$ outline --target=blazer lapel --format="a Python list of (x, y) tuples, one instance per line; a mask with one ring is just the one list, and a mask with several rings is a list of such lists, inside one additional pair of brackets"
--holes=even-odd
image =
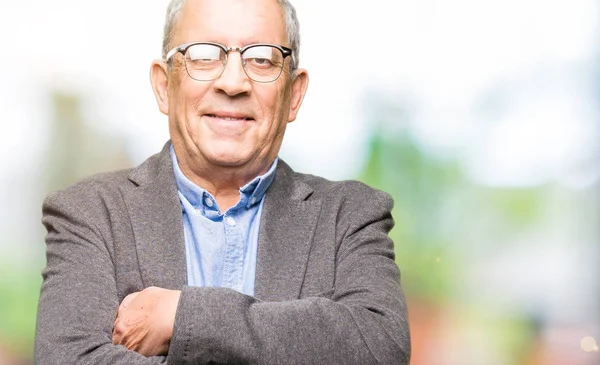
[(267, 301), (272, 300), (289, 300), (299, 298), (306, 268), (311, 245), (321, 205), (321, 200), (307, 201), (313, 191), (309, 186), (293, 177), (293, 171), (283, 161), (279, 160), (275, 178), (265, 197), (261, 221), (259, 237), (255, 287), (255, 296), (259, 299)]
[(144, 287), (155, 286), (171, 289), (179, 289), (186, 284), (186, 265), (182, 213), (172, 168), (172, 164), (169, 152), (170, 143), (167, 143), (161, 152), (147, 160), (130, 174), (130, 180), (136, 185), (130, 189), (123, 189), (123, 195), (129, 214), (135, 239), (139, 265)]

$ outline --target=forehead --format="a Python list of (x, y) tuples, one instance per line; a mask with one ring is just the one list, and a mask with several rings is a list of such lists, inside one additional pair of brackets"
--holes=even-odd
[(175, 39), (178, 44), (196, 41), (209, 41), (221, 43), (230, 46), (241, 46), (253, 43), (271, 43), (287, 45), (287, 38), (283, 11), (277, 0), (187, 0), (175, 29)]

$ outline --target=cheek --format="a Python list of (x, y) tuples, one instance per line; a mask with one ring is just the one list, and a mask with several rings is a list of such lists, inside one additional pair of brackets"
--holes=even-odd
[(288, 93), (284, 85), (280, 84), (277, 84), (272, 87), (256, 91), (257, 98), (263, 114), (263, 116), (268, 122), (269, 127), (273, 127), (270, 129), (279, 129), (278, 125), (285, 125), (287, 122), (287, 111), (289, 108), (289, 98), (286, 94)]
[(183, 82), (174, 93), (174, 97), (169, 100), (173, 102), (171, 106), (177, 119), (189, 123), (191, 118), (192, 119), (196, 117), (201, 103), (207, 88), (200, 85), (194, 85), (188, 82)]
[(206, 91), (196, 85), (190, 85), (184, 81), (171, 91), (169, 102), (169, 128), (171, 139), (186, 141), (185, 145), (191, 145), (195, 144), (201, 134), (199, 128), (202, 126), (197, 122), (199, 106), (201, 99)]

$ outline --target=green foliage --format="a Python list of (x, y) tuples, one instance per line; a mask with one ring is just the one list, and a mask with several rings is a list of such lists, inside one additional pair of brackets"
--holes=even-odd
[(393, 213), (397, 225), (390, 234), (396, 245), (396, 259), (402, 271), (404, 289), (413, 296), (438, 301), (443, 299), (448, 294), (457, 263), (457, 258), (451, 251), (452, 219), (447, 214), (448, 198), (464, 186), (464, 179), (456, 163), (452, 161), (438, 161), (422, 152), (415, 143), (405, 136), (385, 139), (383, 134), (376, 134), (371, 141), (369, 160), (360, 179), (368, 184), (391, 194), (395, 202)]
[(461, 272), (473, 253), (497, 242), (505, 242), (502, 237), (526, 230), (539, 220), (545, 209), (545, 190), (540, 188), (524, 189), (501, 189), (476, 185), (469, 180), (456, 159), (449, 155), (442, 158), (428, 154), (426, 149), (420, 147), (407, 132), (388, 133), (379, 129), (372, 137), (370, 144), (370, 156), (363, 172), (359, 178), (366, 183), (391, 194), (395, 202), (393, 213), (396, 225), (390, 234), (396, 245), (396, 260), (402, 272), (404, 288), (409, 296), (437, 302), (444, 301), (460, 283)]
[(489, 189), (480, 191), (480, 200), (487, 202), (490, 209), (505, 218), (512, 225), (512, 229), (529, 226), (537, 221), (544, 212), (545, 209), (544, 198), (546, 194), (544, 190), (539, 188), (535, 188), (527, 189), (523, 188), (521, 189)]
[(20, 358), (26, 359), (31, 358), (33, 351), (33, 342), (35, 331), (36, 314), (40, 288), (41, 284), (41, 278), (40, 271), (29, 266), (17, 268), (6, 262), (0, 262), (0, 314), (0, 342), (12, 353)]

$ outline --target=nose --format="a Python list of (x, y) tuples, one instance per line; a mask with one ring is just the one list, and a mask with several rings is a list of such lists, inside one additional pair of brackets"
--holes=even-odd
[[(222, 91), (230, 96), (234, 96), (246, 93), (251, 89), (251, 81), (247, 75), (243, 68), (241, 55), (238, 50), (233, 51), (229, 51), (225, 68), (222, 73), (215, 81), (213, 85), (217, 89)], [(233, 53), (237, 53), (237, 55), (231, 54)]]

